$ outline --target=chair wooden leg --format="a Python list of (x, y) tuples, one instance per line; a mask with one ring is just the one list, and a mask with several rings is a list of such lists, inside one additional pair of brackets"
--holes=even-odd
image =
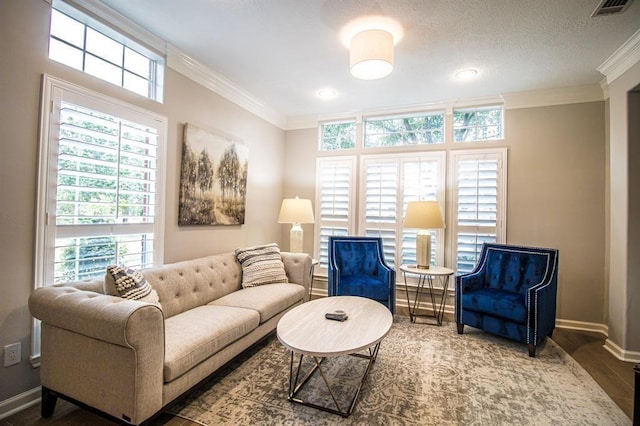
[(536, 345), (529, 344), (528, 347), (529, 356), (531, 357), (535, 357), (536, 347)]
[(57, 400), (57, 396), (51, 391), (47, 387), (42, 387), (41, 412), (41, 416), (44, 418), (48, 418), (52, 416), (54, 411)]
[(456, 323), (457, 327), (457, 330), (458, 334), (463, 334), (464, 326), (464, 324), (460, 323)]

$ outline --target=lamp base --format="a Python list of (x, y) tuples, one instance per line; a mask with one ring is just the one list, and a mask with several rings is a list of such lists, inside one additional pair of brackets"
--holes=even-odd
[(299, 253), (303, 252), (303, 231), (301, 225), (297, 223), (294, 223), (290, 231), (290, 251), (295, 253)]
[(419, 230), (416, 236), (416, 263), (418, 269), (430, 269), (431, 251), (431, 233), (425, 230)]

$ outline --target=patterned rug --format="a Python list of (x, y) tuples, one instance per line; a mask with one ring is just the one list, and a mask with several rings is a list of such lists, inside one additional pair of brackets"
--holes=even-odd
[[(397, 316), (389, 334), (382, 342), (378, 356), (363, 387), (351, 416), (346, 418), (287, 401), (290, 353), (272, 336), (216, 373), (188, 397), (179, 401), (168, 410), (172, 414), (206, 425), (485, 425), (630, 425), (631, 421), (581, 366), (554, 342), (548, 339), (538, 350), (536, 358), (529, 358), (526, 345), (506, 340), (466, 326), (463, 336), (456, 333), (455, 324), (445, 323), (440, 327), (410, 323), (408, 318)], [(366, 359), (344, 356), (327, 359), (323, 366), (342, 407), (348, 406), (349, 396), (366, 366)], [(305, 388), (304, 398), (322, 405), (332, 404), (320, 375), (316, 373)]]

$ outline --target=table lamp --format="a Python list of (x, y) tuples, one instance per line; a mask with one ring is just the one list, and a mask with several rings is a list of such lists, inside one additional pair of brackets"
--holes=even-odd
[(281, 208), (278, 219), (278, 223), (291, 223), (292, 225), (290, 233), (290, 252), (303, 252), (303, 232), (301, 224), (306, 223), (314, 223), (314, 216), (311, 201), (307, 199), (301, 199), (297, 197), (295, 198), (283, 199)]
[(417, 201), (417, 202), (408, 202), (404, 222), (404, 228), (414, 228), (418, 229), (416, 240), (416, 259), (417, 267), (423, 269), (429, 269), (431, 256), (431, 235), (428, 229), (446, 228), (439, 203), (436, 201)]

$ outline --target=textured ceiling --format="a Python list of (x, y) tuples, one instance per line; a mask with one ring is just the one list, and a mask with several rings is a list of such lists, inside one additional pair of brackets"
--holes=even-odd
[[(340, 115), (345, 113), (496, 95), (506, 93), (592, 84), (598, 84), (604, 77), (595, 69), (640, 28), (640, 1), (634, 1), (623, 14), (590, 18), (599, 0), (211, 0), (101, 0), (107, 5), (196, 59), (283, 115), (289, 117)], [(405, 34), (395, 47), (395, 69), (387, 78), (373, 81), (360, 81), (350, 76), (348, 67), (349, 52), (340, 39), (340, 32), (350, 22), (365, 15), (382, 15), (401, 23)], [(480, 75), (474, 81), (460, 82), (453, 78), (455, 71), (470, 67), (477, 69)], [(339, 94), (332, 100), (320, 100), (315, 93), (323, 87), (331, 87)]]

